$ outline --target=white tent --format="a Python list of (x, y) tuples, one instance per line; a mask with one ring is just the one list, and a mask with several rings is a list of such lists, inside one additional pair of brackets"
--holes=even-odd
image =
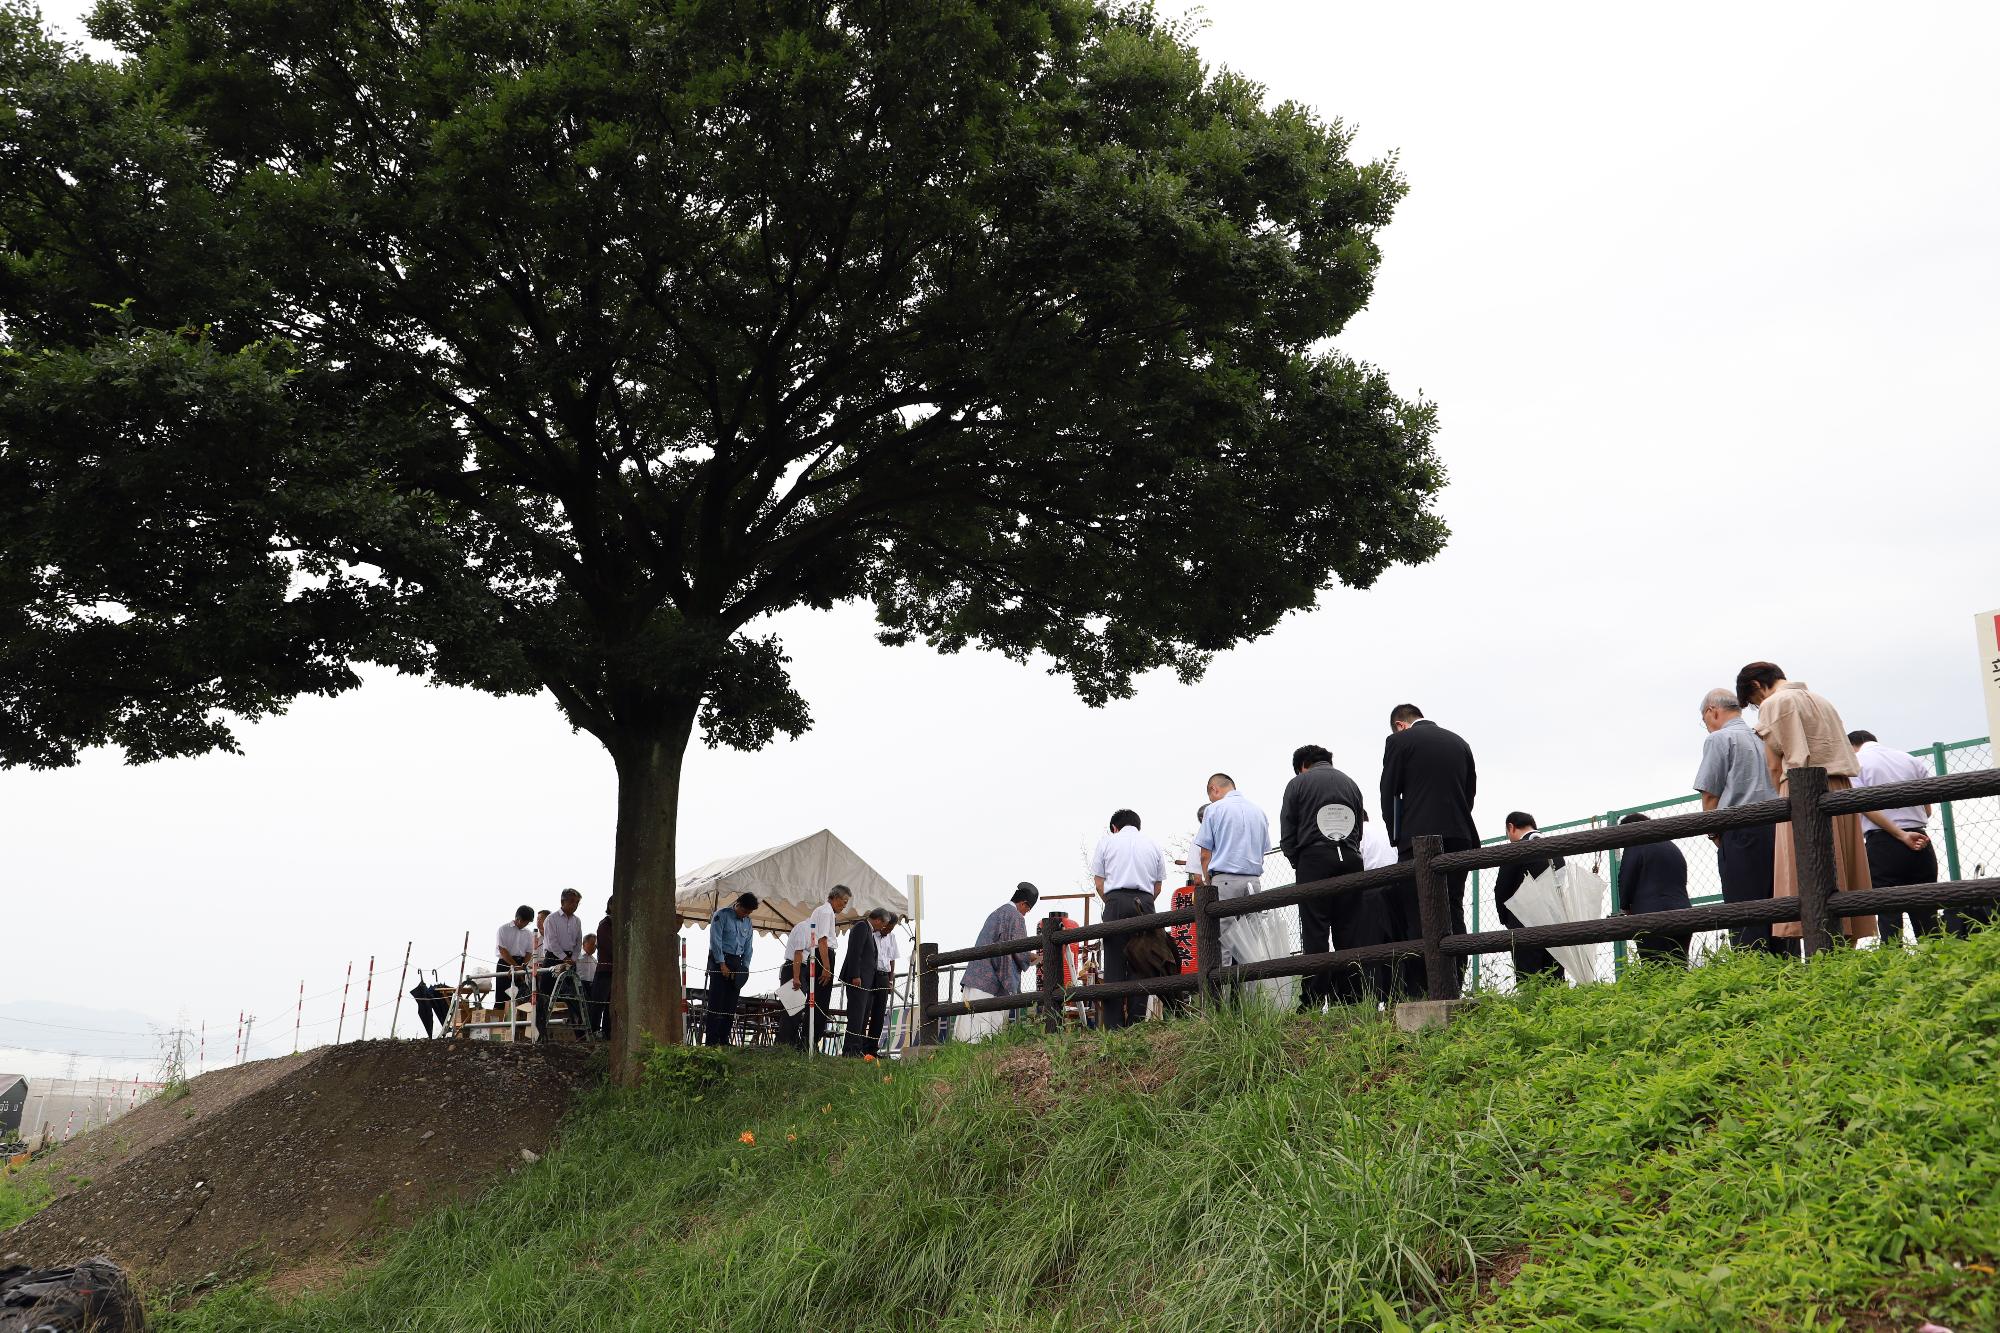
[(713, 913), (746, 891), (756, 895), (761, 904), (750, 920), (756, 929), (782, 934), (824, 902), (829, 888), (844, 883), (854, 895), (840, 919), (843, 924), (856, 921), (873, 909), (884, 908), (903, 916), (910, 910), (906, 896), (826, 829), (806, 837), (756, 852), (715, 860), (677, 878), (676, 911), (691, 924), (706, 925)]

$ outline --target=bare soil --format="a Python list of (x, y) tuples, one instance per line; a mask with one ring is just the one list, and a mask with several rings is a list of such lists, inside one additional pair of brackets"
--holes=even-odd
[(193, 1081), (187, 1097), (138, 1109), (36, 1164), (61, 1197), (0, 1238), (0, 1263), (58, 1264), (95, 1254), (108, 1255), (154, 1292), (194, 1289), (261, 1271), (280, 1276), (296, 1272), (310, 1285), (370, 1234), (409, 1223), (439, 1205), (471, 1198), (489, 1182), (549, 1149), (558, 1121), (577, 1092), (594, 1081), (588, 1051), (574, 1046), (376, 1040), (221, 1070)]

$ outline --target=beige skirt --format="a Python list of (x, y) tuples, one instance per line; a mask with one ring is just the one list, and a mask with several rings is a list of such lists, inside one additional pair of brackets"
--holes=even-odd
[[(1836, 892), (1865, 890), (1872, 887), (1864, 842), (1861, 815), (1838, 815), (1831, 820), (1836, 871)], [(1797, 897), (1798, 889), (1796, 844), (1788, 826), (1780, 826), (1775, 837), (1773, 897)], [(1841, 918), (1841, 929), (1850, 942), (1878, 934), (1875, 915)], [(1774, 938), (1801, 938), (1802, 922), (1776, 922), (1771, 927)], [(1852, 785), (1847, 777), (1828, 776), (1828, 793), (1848, 790)], [(1786, 795), (1788, 783), (1779, 785), (1780, 796)]]

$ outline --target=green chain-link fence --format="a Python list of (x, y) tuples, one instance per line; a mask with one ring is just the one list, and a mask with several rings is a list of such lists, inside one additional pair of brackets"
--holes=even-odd
[[(2000, 797), (1944, 804), (1934, 808), (1928, 831), (1939, 849), (1940, 873), (1947, 880), (1979, 878), (2000, 872)], [(1677, 841), (1688, 866), (1688, 890), (1694, 906), (1722, 901), (1714, 846), (1705, 837)], [(1938, 775), (1991, 767), (1993, 759), (1990, 737), (1951, 743), (1939, 743), (1910, 752), (1929, 762)], [(1542, 826), (1543, 834), (1615, 825), (1626, 813), (1639, 812), (1658, 817), (1699, 812), (1700, 796), (1691, 792), (1685, 796), (1616, 808), (1601, 815)], [(1468, 929), (1475, 931), (1502, 928), (1493, 897), (1491, 876), (1476, 871), (1468, 887)], [(1509, 990), (1514, 981), (1511, 963), (1504, 954), (1473, 958), (1467, 982), (1476, 988)], [(1612, 911), (1619, 909), (1619, 853), (1614, 851), (1595, 858), (1592, 866), (1609, 881)], [(1606, 976), (1626, 961), (1626, 944), (1600, 946), (1599, 973)], [(1720, 933), (1697, 935), (1693, 947), (1698, 954), (1716, 946)]]

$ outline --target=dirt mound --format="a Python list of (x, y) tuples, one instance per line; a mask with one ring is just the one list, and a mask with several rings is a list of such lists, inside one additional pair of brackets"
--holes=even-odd
[(332, 1048), (324, 1047), (289, 1056), (226, 1067), (191, 1080), (183, 1097), (156, 1097), (97, 1130), (76, 1136), (33, 1162), (19, 1174), (27, 1179), (44, 1181), (58, 1199), (98, 1179), (115, 1166), (192, 1131), (205, 1118), (223, 1111), (275, 1080), (312, 1064)]
[[(113, 1147), (71, 1159), (109, 1164), (87, 1187), (74, 1190), (0, 1238), (0, 1263), (57, 1264), (90, 1254), (108, 1254), (154, 1290), (201, 1286), (260, 1270), (283, 1273), (328, 1260), (376, 1229), (406, 1224), (437, 1205), (469, 1197), (497, 1175), (546, 1150), (571, 1097), (590, 1081), (588, 1052), (578, 1046), (379, 1041), (344, 1045), (264, 1064), (285, 1067), (253, 1077), (251, 1064), (195, 1080), (188, 1098), (145, 1110), (165, 1113), (134, 1124), (138, 1111), (87, 1137), (123, 1132), (130, 1152)], [(203, 1099), (203, 1083), (225, 1073), (239, 1076)]]

